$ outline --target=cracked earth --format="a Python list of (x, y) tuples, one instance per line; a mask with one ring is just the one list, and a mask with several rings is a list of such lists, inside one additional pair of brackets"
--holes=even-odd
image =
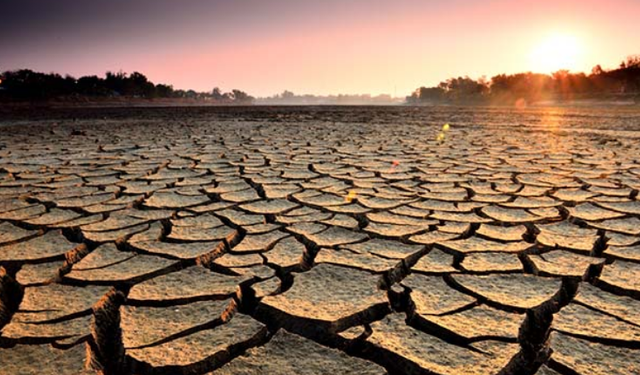
[(37, 117), (3, 121), (0, 136), (0, 374), (508, 374), (555, 375), (640, 374), (640, 112), (604, 110), (483, 110), (485, 109), (325, 108), (90, 110), (52, 113), (55, 120)]

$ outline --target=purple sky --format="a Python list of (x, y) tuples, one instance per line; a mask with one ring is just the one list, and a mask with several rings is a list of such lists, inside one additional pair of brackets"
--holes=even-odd
[(422, 0), (326, 0), (320, 1), (284, 0), (196, 0), (180, 1), (158, 0), (49, 0), (0, 0), (0, 70), (23, 68), (74, 75), (101, 74), (108, 70), (140, 71), (154, 81), (172, 84), (177, 88), (208, 90), (217, 85), (224, 89), (239, 88), (260, 96), (273, 94), (288, 89), (298, 93), (385, 93), (405, 95), (420, 85), (433, 85), (453, 75), (481, 76), (532, 70), (546, 72), (552, 69), (588, 70), (598, 62), (606, 67), (615, 66), (627, 55), (640, 53), (640, 33), (637, 28), (640, 5), (638, 0), (537, 0), (454, 0), (448, 1)]

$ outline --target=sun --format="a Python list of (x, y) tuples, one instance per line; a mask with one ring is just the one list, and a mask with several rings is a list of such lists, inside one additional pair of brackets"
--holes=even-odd
[(554, 34), (549, 36), (537, 45), (533, 50), (531, 56), (531, 64), (534, 71), (542, 73), (549, 73), (564, 69), (574, 71), (580, 66), (582, 52), (582, 46), (580, 40), (575, 36), (568, 34)]

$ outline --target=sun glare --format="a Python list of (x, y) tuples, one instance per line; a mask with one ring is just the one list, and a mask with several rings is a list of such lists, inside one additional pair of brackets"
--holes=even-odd
[(580, 60), (582, 52), (582, 47), (580, 41), (575, 36), (562, 34), (556, 34), (548, 37), (544, 40), (532, 51), (531, 58), (532, 70), (542, 73), (549, 73), (564, 69), (575, 71), (580, 64)]

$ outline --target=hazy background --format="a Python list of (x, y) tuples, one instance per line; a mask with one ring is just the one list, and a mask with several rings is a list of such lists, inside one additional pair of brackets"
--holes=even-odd
[(153, 81), (172, 84), (176, 87), (208, 91), (215, 86), (241, 88), (257, 96), (271, 95), (287, 89), (299, 93), (323, 94), (338, 93), (365, 93), (404, 96), (420, 85), (434, 85), (448, 77), (462, 75), (474, 77), (539, 69), (532, 51), (549, 35), (556, 33), (571, 35), (578, 41), (580, 58), (568, 69), (589, 71), (597, 63), (613, 68), (627, 55), (638, 52), (640, 37), (638, 30), (639, 0), (494, 1), (468, 0), (439, 1), (421, 0), (327, 0), (319, 1), (275, 0), (191, 0), (187, 1), (147, 0), (78, 1), (0, 0), (0, 70), (23, 68), (74, 75), (102, 74), (108, 70), (141, 71)]

